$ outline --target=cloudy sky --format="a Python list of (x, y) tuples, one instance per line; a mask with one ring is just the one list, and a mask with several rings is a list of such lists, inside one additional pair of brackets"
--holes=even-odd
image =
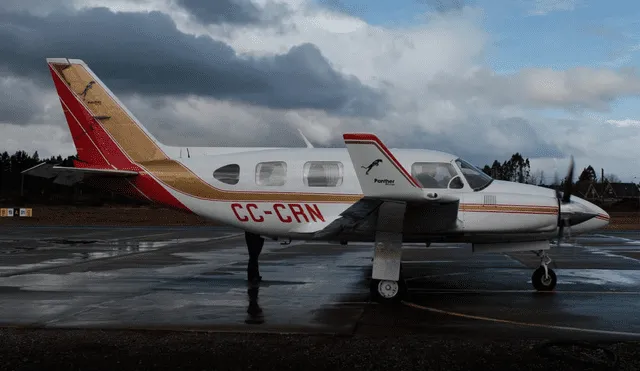
[(163, 143), (182, 146), (304, 146), (296, 129), (301, 129), (315, 146), (342, 146), (341, 133), (349, 131), (375, 132), (392, 147), (430, 148), (455, 153), (480, 165), (508, 158), (518, 150), (551, 178), (555, 168), (561, 176), (566, 172), (567, 156), (574, 154), (579, 169), (589, 164), (627, 180), (640, 179), (640, 52), (640, 3), (629, 0), (615, 2), (570, 0), (103, 0), (1, 0), (0, 11), (0, 151), (37, 150), (43, 155), (75, 153), (44, 59), (50, 56), (83, 59)]

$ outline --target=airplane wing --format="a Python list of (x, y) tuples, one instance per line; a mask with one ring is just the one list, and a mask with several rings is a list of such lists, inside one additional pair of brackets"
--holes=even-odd
[(132, 171), (109, 169), (85, 168), (64, 167), (44, 162), (24, 171), (21, 174), (40, 177), (49, 179), (54, 178), (54, 183), (66, 185), (71, 185), (92, 176), (113, 177), (132, 177), (138, 175), (138, 172)]

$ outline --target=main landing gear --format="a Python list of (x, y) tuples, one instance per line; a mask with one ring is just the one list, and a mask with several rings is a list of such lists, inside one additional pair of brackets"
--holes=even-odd
[(247, 275), (248, 281), (252, 284), (257, 284), (261, 282), (262, 278), (259, 273), (259, 256), (262, 250), (264, 243), (264, 239), (259, 235), (248, 232), (245, 232), (245, 239), (249, 255), (249, 259), (247, 269)]
[(403, 228), (403, 223), (406, 204), (402, 202), (394, 202), (388, 201), (381, 204), (378, 212), (377, 229), (375, 237), (372, 276), (370, 287), (371, 296), (373, 300), (383, 303), (396, 303), (405, 299), (408, 292), (405, 281), (402, 274), (401, 264), (401, 260), (403, 236), (402, 232)]
[(553, 291), (557, 283), (557, 278), (555, 272), (547, 266), (551, 263), (551, 259), (543, 249), (535, 253), (541, 258), (540, 267), (534, 271), (531, 278), (534, 288), (538, 291)]

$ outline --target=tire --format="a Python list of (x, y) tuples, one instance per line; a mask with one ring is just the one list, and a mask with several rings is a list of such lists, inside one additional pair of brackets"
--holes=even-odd
[(557, 283), (557, 277), (555, 273), (552, 269), (548, 268), (548, 272), (549, 276), (548, 279), (545, 279), (545, 272), (544, 267), (541, 266), (533, 272), (531, 279), (534, 287), (537, 291), (553, 291)]
[[(370, 290), (372, 299), (377, 302), (383, 304), (393, 304), (401, 302), (407, 295), (407, 290), (405, 281), (402, 278), (398, 281), (390, 281), (371, 279)], [(386, 292), (386, 296), (382, 294)], [(393, 293), (393, 296), (388, 295)]]

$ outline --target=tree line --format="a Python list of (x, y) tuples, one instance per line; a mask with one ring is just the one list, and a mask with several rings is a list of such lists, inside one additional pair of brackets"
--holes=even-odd
[[(519, 153), (515, 153), (507, 160), (501, 163), (497, 159), (490, 165), (485, 165), (482, 170), (495, 179), (544, 186), (556, 186), (563, 185), (565, 181), (566, 173), (557, 173), (549, 176), (541, 170), (531, 172), (530, 160)], [(615, 183), (620, 182), (620, 178), (614, 174), (604, 174), (599, 177), (595, 169), (590, 164), (581, 171), (576, 181), (572, 180), (573, 183), (590, 182), (605, 182)]]
[(32, 155), (21, 149), (10, 155), (6, 150), (0, 154), (0, 205), (4, 207), (14, 207), (39, 204), (48, 205), (77, 204), (100, 205), (105, 203), (130, 204), (137, 204), (141, 202), (93, 188), (80, 183), (70, 186), (55, 184), (52, 179), (48, 179), (31, 176), (22, 176), (21, 172), (44, 162), (51, 163), (61, 166), (74, 167), (73, 160), (78, 159), (76, 155), (64, 157), (60, 155), (47, 158), (41, 158), (36, 150)]

